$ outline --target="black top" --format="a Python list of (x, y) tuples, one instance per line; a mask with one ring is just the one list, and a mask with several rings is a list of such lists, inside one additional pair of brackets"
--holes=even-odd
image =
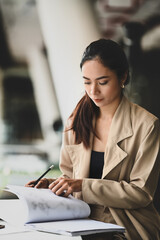
[(91, 178), (100, 179), (102, 176), (103, 167), (104, 163), (104, 152), (102, 152), (92, 151), (91, 155), (90, 168), (89, 178)]

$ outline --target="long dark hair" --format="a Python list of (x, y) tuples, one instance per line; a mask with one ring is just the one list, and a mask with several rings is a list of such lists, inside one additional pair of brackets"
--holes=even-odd
[[(81, 70), (83, 65), (86, 61), (91, 60), (97, 58), (100, 60), (103, 65), (109, 68), (116, 73), (117, 76), (119, 80), (120, 81), (125, 75), (127, 72), (127, 77), (125, 82), (124, 85), (128, 84), (129, 80), (129, 65), (127, 59), (123, 50), (120, 45), (113, 41), (109, 39), (99, 39), (99, 40), (92, 42), (85, 50), (80, 64)], [(86, 148), (89, 148), (90, 144), (90, 136), (91, 132), (95, 135), (96, 135), (93, 124), (93, 118), (97, 117), (99, 114), (99, 109), (94, 103), (88, 96), (86, 93), (85, 94), (78, 103), (71, 115), (70, 118), (72, 118), (72, 123), (69, 129), (67, 130), (73, 130), (75, 133), (75, 143), (78, 144), (82, 142)]]

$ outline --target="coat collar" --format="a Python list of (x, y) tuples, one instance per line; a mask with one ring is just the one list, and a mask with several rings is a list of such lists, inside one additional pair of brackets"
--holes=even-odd
[[(127, 156), (127, 153), (118, 146), (118, 143), (123, 140), (133, 135), (133, 132), (131, 124), (131, 106), (128, 100), (124, 97), (123, 97), (120, 104), (117, 109), (112, 120), (108, 140), (106, 147), (104, 158), (104, 165), (102, 177), (103, 178), (114, 168)], [(80, 162), (81, 162), (79, 166), (78, 173), (79, 177), (83, 178), (89, 176), (90, 159), (91, 155), (91, 148), (89, 149), (85, 149), (82, 143), (81, 144), (75, 145), (70, 145), (66, 146), (69, 154), (73, 161), (74, 162), (74, 158), (78, 158)], [(93, 135), (91, 135), (91, 143), (93, 139)]]
[(133, 133), (132, 127), (131, 124), (131, 104), (123, 95), (123, 97), (116, 111), (112, 120), (112, 121), (109, 134), (108, 143), (106, 144), (111, 144), (120, 142), (121, 141), (126, 138), (130, 137)]

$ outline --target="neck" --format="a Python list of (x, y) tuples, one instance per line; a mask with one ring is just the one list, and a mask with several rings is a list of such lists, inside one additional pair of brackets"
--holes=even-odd
[(113, 103), (109, 105), (105, 106), (101, 108), (100, 109), (100, 113), (99, 118), (103, 120), (110, 119), (112, 119), (114, 115), (114, 114), (116, 111), (120, 103), (122, 98), (119, 99)]

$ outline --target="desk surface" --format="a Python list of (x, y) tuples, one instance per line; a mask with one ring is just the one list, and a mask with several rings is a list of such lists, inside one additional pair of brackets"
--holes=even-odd
[(14, 228), (6, 223), (2, 221), (0, 221), (0, 224), (6, 225), (4, 229), (0, 229), (0, 239), (5, 240), (26, 240), (30, 239), (39, 240), (74, 240), (81, 240), (81, 238), (80, 236), (76, 237), (72, 237), (61, 235), (52, 234), (43, 232), (33, 231), (25, 231), (23, 227), (21, 228)]

